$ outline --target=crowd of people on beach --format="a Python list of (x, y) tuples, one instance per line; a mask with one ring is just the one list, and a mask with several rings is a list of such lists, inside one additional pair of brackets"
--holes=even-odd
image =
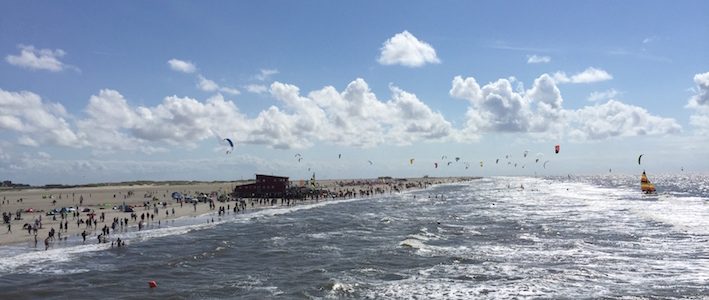
[[(111, 243), (111, 247), (126, 247), (126, 241), (115, 234), (134, 230), (141, 231), (150, 226), (161, 226), (161, 209), (165, 211), (162, 220), (176, 217), (175, 207), (183, 207), (186, 201), (182, 199), (175, 199), (174, 203), (145, 201), (142, 205), (144, 212), (135, 212), (132, 208), (128, 211), (125, 204), (117, 207), (128, 214), (128, 216), (115, 216), (107, 222), (105, 212), (101, 211), (97, 213), (96, 208), (81, 207), (84, 195), (80, 195), (79, 205), (62, 209), (51, 217), (51, 223), (59, 225), (57, 231), (53, 226), (47, 230), (44, 240), (45, 250), (49, 250), (55, 242), (66, 242), (70, 235), (69, 231), (70, 221), (76, 224), (76, 230), (82, 230), (77, 236), (81, 237), (81, 243), (87, 243), (87, 238), (95, 234), (98, 243)], [(218, 197), (222, 204), (217, 205), (217, 197), (206, 198), (203, 202), (191, 201), (195, 212), (199, 203), (207, 204), (212, 212), (220, 218), (230, 213), (244, 213), (248, 207), (255, 208), (260, 207), (291, 206), (310, 201), (318, 201), (332, 199), (342, 199), (362, 197), (371, 197), (384, 194), (397, 193), (407, 189), (416, 188), (425, 189), (431, 185), (444, 182), (440, 180), (425, 180), (409, 182), (402, 180), (353, 180), (351, 181), (338, 181), (333, 185), (316, 189), (310, 194), (301, 198), (248, 198)], [(44, 227), (42, 214), (35, 214), (32, 222), (24, 223), (23, 228), (31, 238), (36, 249), (40, 232)], [(19, 210), (16, 214), (3, 212), (3, 221), (7, 224), (8, 234), (12, 233), (12, 221), (23, 220)], [(134, 196), (134, 192), (130, 191), (123, 196), (124, 200)], [(3, 203), (10, 201), (4, 198)]]

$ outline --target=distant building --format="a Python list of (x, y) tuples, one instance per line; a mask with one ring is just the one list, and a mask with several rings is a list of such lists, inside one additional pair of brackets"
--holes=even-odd
[(289, 177), (262, 175), (256, 173), (256, 182), (248, 184), (237, 186), (234, 189), (234, 196), (248, 198), (280, 198), (285, 197), (288, 189), (289, 181)]
[(25, 184), (13, 183), (13, 182), (9, 180), (5, 180), (1, 182), (0, 183), (0, 187), (11, 188), (26, 188), (31, 186), (27, 184)]

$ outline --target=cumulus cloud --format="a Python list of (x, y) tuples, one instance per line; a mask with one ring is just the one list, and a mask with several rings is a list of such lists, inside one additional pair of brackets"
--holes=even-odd
[[(451, 134), (452, 130), (450, 123), (439, 113), (434, 112), (414, 95), (393, 86), (389, 88), (393, 98), (385, 102), (378, 99), (363, 79), (356, 79), (342, 92), (338, 92), (334, 87), (328, 87), (310, 92), (307, 97), (300, 96), (297, 87), (276, 82), (271, 85), (270, 93), (285, 104), (285, 108), (296, 113), (279, 117), (291, 122), (290, 126), (312, 140), (318, 140), (343, 145), (362, 147), (370, 147), (384, 143), (404, 145), (420, 140), (427, 140), (444, 138)], [(271, 111), (275, 114), (283, 112)]]
[(575, 74), (570, 77), (564, 72), (558, 72), (554, 73), (553, 77), (557, 83), (590, 83), (611, 80), (613, 76), (604, 70), (590, 67), (582, 72)]
[(118, 91), (106, 89), (91, 97), (85, 110), (88, 117), (77, 122), (82, 136), (93, 148), (106, 151), (113, 150), (130, 150), (151, 153), (163, 151), (163, 147), (170, 145), (192, 146), (197, 142), (212, 136), (212, 129), (218, 129), (224, 132), (230, 132), (235, 128), (240, 128), (244, 125), (238, 122), (244, 118), (233, 103), (224, 99), (220, 94), (201, 102), (195, 99), (170, 96), (165, 98), (162, 103), (154, 107), (132, 107)]
[(608, 89), (610, 90), (603, 91), (601, 92), (595, 91), (590, 94), (587, 99), (588, 101), (595, 102), (613, 99), (619, 95), (620, 94), (617, 90), (613, 89)]
[(67, 114), (65, 109), (61, 104), (44, 102), (39, 95), (27, 91), (17, 92), (11, 92), (0, 89), (0, 130), (6, 130), (17, 133), (20, 137), (18, 142), (23, 145), (32, 146), (47, 143), (73, 147), (80, 146), (80, 141), (76, 134), (72, 129), (66, 118)]
[(389, 138), (396, 140), (398, 144), (409, 144), (419, 139), (439, 139), (447, 136), (452, 132), (451, 124), (439, 113), (434, 112), (414, 94), (402, 90), (392, 86), (391, 90), (393, 94), (392, 99), (387, 104), (391, 115), (397, 120), (391, 124), (391, 130), (390, 134), (394, 134)]
[(38, 49), (31, 45), (19, 45), (20, 53), (17, 55), (9, 55), (5, 57), (6, 61), (12, 65), (33, 70), (45, 70), (53, 72), (58, 72), (68, 68), (74, 69), (78, 71), (78, 68), (65, 64), (59, 60), (67, 53), (61, 49), (52, 50), (50, 49)]
[(529, 64), (533, 64), (548, 63), (551, 61), (551, 57), (547, 56), (529, 55), (527, 57), (527, 63)]
[(533, 115), (529, 99), (522, 93), (516, 92), (510, 79), (502, 79), (480, 86), (474, 78), (470, 77), (464, 79), (460, 76), (456, 76), (453, 80), (450, 95), (456, 98), (468, 100), (470, 105), (466, 113), (467, 118), (466, 125), (468, 132), (525, 132), (530, 130), (533, 122)]
[[(363, 79), (355, 79), (341, 92), (330, 86), (302, 95), (298, 86), (279, 82), (272, 83), (267, 92), (280, 103), (261, 112), (253, 118), (241, 113), (234, 103), (217, 94), (203, 101), (187, 97), (167, 96), (156, 106), (134, 106), (117, 90), (105, 89), (90, 97), (82, 116), (68, 118), (74, 121), (75, 130), (61, 117), (67, 115), (61, 106), (41, 102), (38, 95), (30, 93), (16, 93), (1, 91), (0, 96), (0, 128), (18, 133), (18, 144), (36, 146), (47, 143), (55, 145), (85, 147), (100, 155), (120, 151), (136, 151), (150, 154), (165, 151), (173, 146), (192, 147), (202, 140), (214, 137), (216, 132), (228, 135), (239, 143), (258, 144), (280, 149), (305, 148), (319, 142), (359, 147), (370, 147), (382, 144), (406, 145), (423, 140), (436, 140), (448, 138), (454, 131), (450, 123), (439, 113), (432, 110), (414, 94), (394, 86), (390, 87), (391, 96), (389, 100), (379, 100)], [(41, 117), (32, 115), (42, 111), (46, 112)]]
[(172, 70), (184, 73), (194, 73), (196, 70), (196, 66), (192, 63), (188, 61), (185, 61), (173, 58), (168, 61), (168, 65)]
[(502, 79), (480, 86), (474, 78), (457, 76), (453, 79), (450, 93), (452, 97), (468, 100), (470, 105), (466, 114), (466, 124), (462, 131), (472, 135), (482, 132), (522, 132), (544, 134), (556, 136), (566, 134), (575, 139), (598, 139), (621, 136), (654, 135), (677, 133), (682, 129), (673, 119), (654, 116), (642, 108), (611, 100), (605, 104), (574, 110), (564, 109), (562, 96), (555, 79), (547, 74), (543, 74), (535, 80), (531, 88), (527, 90), (516, 90), (512, 88), (514, 80)]
[(709, 72), (697, 74), (693, 78), (696, 85), (693, 89), (694, 95), (691, 96), (686, 107), (693, 109), (696, 112), (690, 116), (690, 124), (701, 134), (705, 134), (709, 133)]
[(612, 137), (619, 137), (645, 135), (660, 135), (680, 132), (681, 128), (674, 119), (654, 116), (643, 108), (622, 103), (614, 100), (611, 100), (604, 104), (586, 107), (570, 112), (572, 116), (570, 124), (572, 129), (570, 135), (572, 138), (597, 140)]
[(693, 108), (709, 108), (709, 72), (705, 73), (697, 74), (693, 78), (696, 85), (698, 85), (694, 89), (695, 94), (689, 99), (688, 107)]
[(378, 62), (383, 65), (393, 65), (397, 64), (409, 67), (420, 67), (428, 63), (440, 63), (435, 50), (430, 44), (419, 40), (413, 35), (407, 31), (405, 31), (395, 35), (386, 41), (380, 50), (380, 55)]

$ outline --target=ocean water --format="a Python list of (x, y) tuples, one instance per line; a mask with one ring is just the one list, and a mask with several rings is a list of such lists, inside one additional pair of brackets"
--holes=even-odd
[[(61, 246), (45, 251), (34, 251), (23, 245), (0, 248), (0, 299), (147, 299), (215, 299), (232, 298), (255, 299), (454, 299), (565, 298), (569, 299), (624, 298), (650, 298), (709, 299), (709, 177), (697, 175), (650, 176), (660, 191), (658, 195), (648, 196), (639, 193), (639, 176), (615, 176), (542, 178), (494, 177), (380, 197), (322, 202), (308, 205), (261, 210), (215, 219), (215, 223), (207, 223), (213, 216), (180, 219), (159, 228), (120, 234), (129, 243), (127, 248), (112, 248), (105, 244), (82, 244), (73, 238)], [(149, 280), (157, 281), (158, 288), (148, 288)]]

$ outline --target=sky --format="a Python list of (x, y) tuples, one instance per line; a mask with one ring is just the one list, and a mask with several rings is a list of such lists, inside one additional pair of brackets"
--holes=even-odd
[[(433, 176), (554, 175), (668, 173), (709, 171), (709, 24), (707, 1), (356, 1), (136, 1), (109, 3), (90, 1), (2, 1), (0, 11), (0, 179), (36, 185), (151, 180), (236, 180), (253, 178), (256, 173), (288, 176), (295, 180), (311, 178), (326, 179)], [(233, 150), (226, 144), (227, 137), (235, 143)], [(641, 166), (636, 161), (644, 153)]]

